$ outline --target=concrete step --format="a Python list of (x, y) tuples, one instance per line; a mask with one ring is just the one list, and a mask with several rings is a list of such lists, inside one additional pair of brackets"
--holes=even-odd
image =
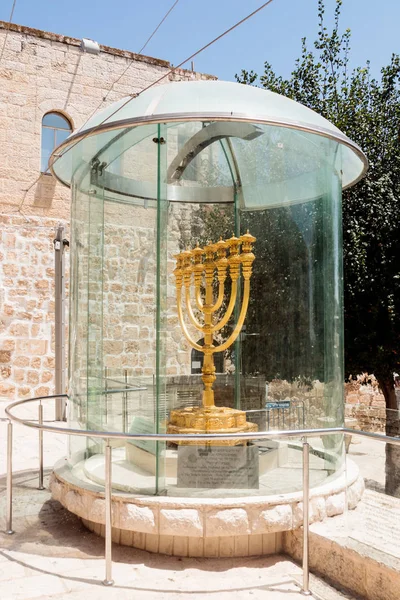
[[(372, 490), (367, 490), (356, 509), (345, 514), (311, 525), (310, 530), (310, 569), (316, 574), (352, 593), (364, 600), (400, 600), (400, 499), (392, 498)], [(300, 561), (302, 550), (302, 529), (285, 533), (283, 542), (285, 551), (294, 559)]]

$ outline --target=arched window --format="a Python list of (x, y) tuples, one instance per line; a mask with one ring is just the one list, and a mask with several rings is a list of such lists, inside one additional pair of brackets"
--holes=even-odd
[(48, 162), (52, 151), (68, 137), (72, 131), (72, 126), (68, 119), (61, 114), (56, 112), (50, 112), (45, 114), (42, 120), (42, 131), (41, 154), (41, 172), (46, 173), (48, 166)]

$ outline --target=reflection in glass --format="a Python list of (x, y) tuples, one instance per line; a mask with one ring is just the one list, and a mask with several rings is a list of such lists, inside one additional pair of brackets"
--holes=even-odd
[(63, 115), (53, 112), (45, 114), (42, 120), (42, 132), (41, 155), (41, 172), (43, 173), (47, 172), (48, 168), (49, 159), (54, 149), (64, 141), (70, 134), (72, 130), (70, 122)]
[[(177, 316), (177, 298), (174, 280), (175, 255), (186, 249), (250, 232), (256, 238), (247, 317), (236, 343), (219, 356), (214, 386), (216, 406), (245, 411), (247, 422), (254, 423), (259, 431), (326, 427), (343, 424), (341, 225), (341, 145), (327, 138), (280, 127), (248, 123), (194, 121), (135, 127), (105, 132), (82, 140), (72, 159), (76, 164), (72, 189), (72, 240), (70, 350), (70, 421), (76, 427), (137, 433), (165, 432), (172, 412), (199, 406), (202, 400), (202, 351), (193, 352), (185, 338)], [(151, 494), (219, 496), (246, 496), (295, 491), (301, 489), (301, 442), (295, 439), (233, 446), (233, 451), (221, 445), (178, 445), (133, 440), (114, 444), (113, 484), (116, 489)], [(340, 474), (343, 468), (342, 436), (330, 436), (312, 442), (312, 481), (315, 485)], [(103, 446), (96, 439), (71, 439), (70, 461), (78, 473), (82, 467), (89, 481), (104, 482)], [(214, 460), (214, 473), (190, 480), (190, 463), (203, 461), (201, 451)], [(218, 335), (217, 343), (224, 343), (236, 325), (242, 292), (238, 294), (237, 308)], [(226, 312), (231, 286), (229, 277), (218, 317)], [(187, 326), (196, 341), (200, 335), (190, 327), (186, 306), (182, 304)], [(246, 485), (243, 473), (251, 462), (252, 476)]]

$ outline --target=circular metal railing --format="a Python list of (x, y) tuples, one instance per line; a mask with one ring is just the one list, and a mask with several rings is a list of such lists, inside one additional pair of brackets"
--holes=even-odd
[[(39, 438), (39, 489), (43, 489), (43, 432), (47, 432), (68, 435), (100, 438), (105, 441), (105, 545), (105, 574), (104, 585), (113, 585), (112, 574), (112, 483), (111, 479), (112, 461), (112, 449), (110, 443), (112, 439), (177, 442), (182, 441), (202, 441), (206, 442), (220, 440), (258, 440), (278, 438), (290, 438), (297, 437), (302, 439), (303, 469), (303, 556), (302, 564), (303, 574), (302, 594), (310, 596), (309, 585), (309, 460), (310, 448), (308, 438), (337, 434), (346, 434), (354, 436), (366, 437), (400, 446), (400, 439), (376, 433), (371, 433), (342, 427), (311, 429), (288, 430), (241, 433), (219, 434), (165, 434), (161, 433), (143, 434), (122, 433), (110, 431), (83, 430), (49, 425), (43, 423), (43, 406), (42, 401), (62, 399), (68, 399), (68, 394), (55, 394), (55, 395), (36, 397), (14, 402), (8, 405), (5, 410), (6, 416), (2, 421), (8, 421), (7, 428), (7, 481), (6, 534), (12, 534), (12, 462), (13, 422), (38, 430)], [(13, 414), (13, 408), (39, 401), (37, 422), (31, 419), (24, 419)]]
[(11, 409), (37, 401), (41, 402), (47, 400), (60, 398), (69, 399), (67, 394), (38, 397), (17, 401), (7, 406), (5, 412), (9, 419), (25, 426), (44, 431), (69, 435), (89, 437), (96, 437), (106, 439), (136, 439), (146, 441), (167, 441), (172, 442), (189, 441), (236, 440), (253, 440), (268, 439), (272, 437), (317, 437), (321, 435), (326, 435), (339, 434), (344, 432), (343, 427), (310, 429), (255, 432), (233, 433), (221, 434), (217, 433), (211, 434), (171, 434), (155, 433), (137, 434), (109, 431), (86, 430), (44, 425), (38, 418), (38, 422), (18, 417), (12, 414)]

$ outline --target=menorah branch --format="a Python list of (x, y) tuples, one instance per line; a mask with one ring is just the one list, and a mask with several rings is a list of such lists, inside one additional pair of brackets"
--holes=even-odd
[(216, 302), (212, 307), (211, 312), (214, 313), (220, 309), (222, 305), (224, 298), (225, 284), (224, 286), (225, 278), (224, 280), (219, 282), (219, 288), (218, 297)]
[(195, 290), (195, 295), (196, 305), (199, 311), (203, 312), (203, 303), (201, 298), (201, 294), (200, 285), (196, 285)]
[(238, 321), (232, 333), (226, 341), (220, 345), (215, 347), (214, 352), (223, 352), (233, 344), (236, 340), (242, 329), (247, 312), (249, 302), (250, 284), (250, 280), (245, 280), (244, 284), (244, 288), (242, 305)]
[(191, 338), (188, 332), (183, 316), (181, 304), (181, 290), (179, 287), (177, 290), (177, 300), (178, 318), (184, 335), (186, 339), (192, 347), (199, 351), (203, 351), (203, 347), (198, 344), (193, 340)]
[(189, 319), (190, 321), (195, 328), (200, 331), (203, 331), (203, 325), (197, 321), (192, 309), (190, 295), (190, 288), (186, 287), (185, 294), (187, 313), (188, 311)]
[[(176, 256), (177, 265), (174, 271), (176, 279), (178, 317), (185, 338), (193, 348), (204, 353), (204, 358), (202, 370), (202, 380), (204, 385), (203, 398), (203, 408), (208, 409), (215, 409), (213, 385), (216, 379), (214, 360), (214, 352), (222, 352), (231, 346), (237, 338), (243, 326), (249, 305), (250, 285), (250, 280), (254, 258), (252, 247), (255, 238), (248, 233), (239, 238), (233, 237), (225, 241), (221, 240), (215, 244), (210, 243), (203, 249), (198, 246), (192, 250), (185, 250)], [(233, 332), (226, 341), (218, 346), (214, 346), (213, 334), (223, 328), (228, 322), (232, 315), (237, 300), (238, 290), (238, 283), (241, 271), (244, 279), (243, 297), (239, 317)], [(182, 308), (182, 283), (185, 287), (185, 303), (190, 323), (199, 331), (203, 333), (204, 339), (203, 345), (197, 344), (191, 337), (185, 323)], [(213, 316), (223, 305), (225, 289), (228, 268), (231, 281), (231, 293), (228, 305), (224, 315), (219, 323), (213, 324)], [(191, 302), (190, 291), (194, 274), (195, 298), (197, 308), (203, 316), (204, 320), (203, 325), (198, 321), (194, 314)], [(214, 291), (215, 271), (217, 271), (218, 285), (218, 296), (214, 302)], [(205, 292), (203, 301), (201, 294), (202, 285)], [(229, 250), (229, 257), (225, 256)]]
[(233, 281), (232, 283), (230, 300), (225, 314), (221, 321), (212, 327), (211, 331), (213, 332), (219, 331), (227, 324), (231, 317), (236, 303), (237, 293), (237, 281)]

